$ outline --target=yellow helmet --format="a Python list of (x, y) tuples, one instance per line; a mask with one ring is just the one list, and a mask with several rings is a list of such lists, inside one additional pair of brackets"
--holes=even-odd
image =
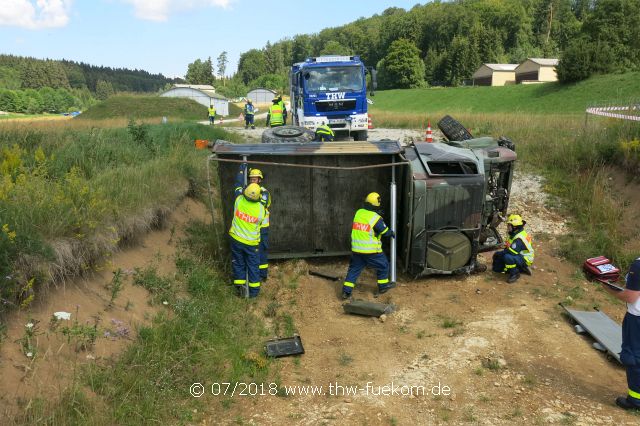
[(244, 194), (245, 198), (246, 198), (253, 201), (257, 201), (260, 199), (261, 193), (261, 186), (255, 183), (250, 183), (244, 190)]
[(365, 200), (365, 202), (366, 202), (378, 208), (381, 204), (381, 198), (379, 194), (375, 192), (371, 192), (373, 193), (368, 194)]
[(258, 177), (261, 179), (263, 179), (263, 175), (260, 169), (251, 169), (249, 175), (250, 179), (252, 177)]
[(509, 215), (507, 220), (506, 223), (516, 227), (524, 225), (524, 222), (521, 216), (517, 214), (511, 214), (513, 215)]

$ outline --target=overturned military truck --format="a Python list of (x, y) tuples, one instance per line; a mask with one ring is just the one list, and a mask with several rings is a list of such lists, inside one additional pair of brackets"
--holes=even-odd
[(395, 280), (396, 266), (413, 277), (435, 274), (469, 273), (476, 269), (478, 252), (494, 249), (503, 242), (495, 228), (506, 214), (516, 156), (512, 142), (488, 137), (455, 142), (439, 143), (416, 142), (404, 145), (397, 141), (234, 144), (219, 140), (213, 145), (210, 160), (217, 161), (225, 228), (229, 228), (233, 213), (235, 177), (240, 163), (247, 161), (251, 167), (261, 168), (265, 176), (264, 184), (272, 195), (269, 259), (276, 259), (347, 255), (351, 253), (350, 239), (353, 215), (369, 192), (379, 192), (383, 200), (384, 219), (398, 236), (390, 242), (391, 278)]

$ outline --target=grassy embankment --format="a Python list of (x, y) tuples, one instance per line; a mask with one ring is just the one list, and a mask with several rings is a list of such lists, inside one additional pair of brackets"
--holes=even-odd
[(433, 128), (442, 116), (450, 114), (463, 123), (476, 135), (508, 136), (515, 141), (521, 163), (527, 168), (542, 174), (547, 178), (547, 190), (561, 199), (563, 207), (573, 218), (573, 232), (563, 240), (563, 254), (578, 263), (593, 255), (604, 254), (613, 258), (623, 267), (639, 255), (633, 248), (628, 250), (624, 247), (638, 237), (638, 231), (624, 222), (624, 202), (618, 197), (608, 178), (608, 172), (613, 168), (627, 173), (628, 178), (637, 177), (640, 171), (640, 123), (591, 116), (586, 117), (584, 112), (587, 105), (601, 103), (628, 105), (630, 101), (640, 101), (640, 72), (620, 75), (598, 76), (577, 84), (565, 86), (554, 84), (498, 87), (446, 88), (383, 91), (376, 94), (375, 103), (371, 110), (375, 125), (381, 127), (423, 128), (429, 119)]
[[(206, 107), (190, 99), (128, 94), (130, 95), (115, 95), (84, 112), (75, 119), (82, 120), (120, 119), (124, 117), (131, 117), (139, 120), (159, 122), (162, 117), (167, 117), (169, 122), (192, 121), (207, 121), (207, 107)], [(235, 104), (229, 104), (229, 118), (236, 118), (242, 111)]]
[(108, 126), (102, 127), (102, 122), (73, 120), (73, 125), (67, 121), (52, 123), (6, 123), (0, 127), (0, 265), (1, 294), (0, 313), (8, 307), (31, 302), (38, 287), (66, 275), (77, 273), (89, 267), (94, 260), (115, 249), (119, 241), (133, 238), (169, 211), (194, 186), (203, 182), (206, 153), (193, 149), (193, 138), (214, 139), (222, 135), (221, 130), (193, 124), (146, 125), (131, 123), (125, 128), (115, 120), (107, 121)]

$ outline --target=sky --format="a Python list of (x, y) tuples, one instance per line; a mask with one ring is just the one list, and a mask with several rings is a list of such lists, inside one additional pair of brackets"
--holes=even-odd
[(224, 51), (228, 52), (227, 76), (235, 72), (240, 54), (254, 48), (263, 48), (267, 41), (273, 42), (299, 34), (312, 34), (326, 28), (339, 26), (381, 12), (390, 7), (410, 8), (427, 0), (323, 0), (319, 1), (299, 0), (280, 1), (256, 0), (0, 0), (0, 53), (39, 58), (62, 59), (115, 68), (141, 69), (153, 73), (161, 73), (168, 77), (183, 77), (190, 62), (211, 57), (215, 67), (218, 55)]

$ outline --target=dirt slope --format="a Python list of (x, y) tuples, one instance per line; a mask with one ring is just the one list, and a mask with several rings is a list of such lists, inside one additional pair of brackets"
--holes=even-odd
[[(183, 227), (192, 219), (208, 221), (207, 208), (187, 197), (167, 219), (163, 229), (151, 231), (142, 239), (140, 244), (117, 253), (102, 266), (99, 270), (55, 288), (40, 297), (28, 312), (21, 311), (13, 313), (7, 324), (7, 339), (0, 347), (0, 418), (9, 413), (13, 413), (19, 405), (26, 406), (35, 396), (53, 400), (57, 399), (70, 384), (76, 368), (87, 362), (93, 362), (120, 353), (136, 335), (137, 327), (149, 323), (155, 313), (164, 307), (148, 305), (149, 293), (143, 288), (132, 284), (133, 269), (154, 265), (161, 276), (175, 272), (174, 256), (177, 242), (183, 234)], [(78, 338), (67, 339), (61, 332), (63, 327), (84, 326), (92, 327), (98, 321), (100, 332), (95, 344), (90, 350), (75, 351)], [(19, 340), (25, 337), (25, 326), (28, 322), (35, 324), (34, 340), (37, 344), (38, 352), (34, 361), (23, 353)], [(114, 273), (119, 268), (122, 272), (122, 289), (109, 307), (112, 293), (108, 287), (112, 282)], [(60, 321), (55, 330), (50, 329), (52, 313), (61, 311), (71, 313), (71, 321)]]

